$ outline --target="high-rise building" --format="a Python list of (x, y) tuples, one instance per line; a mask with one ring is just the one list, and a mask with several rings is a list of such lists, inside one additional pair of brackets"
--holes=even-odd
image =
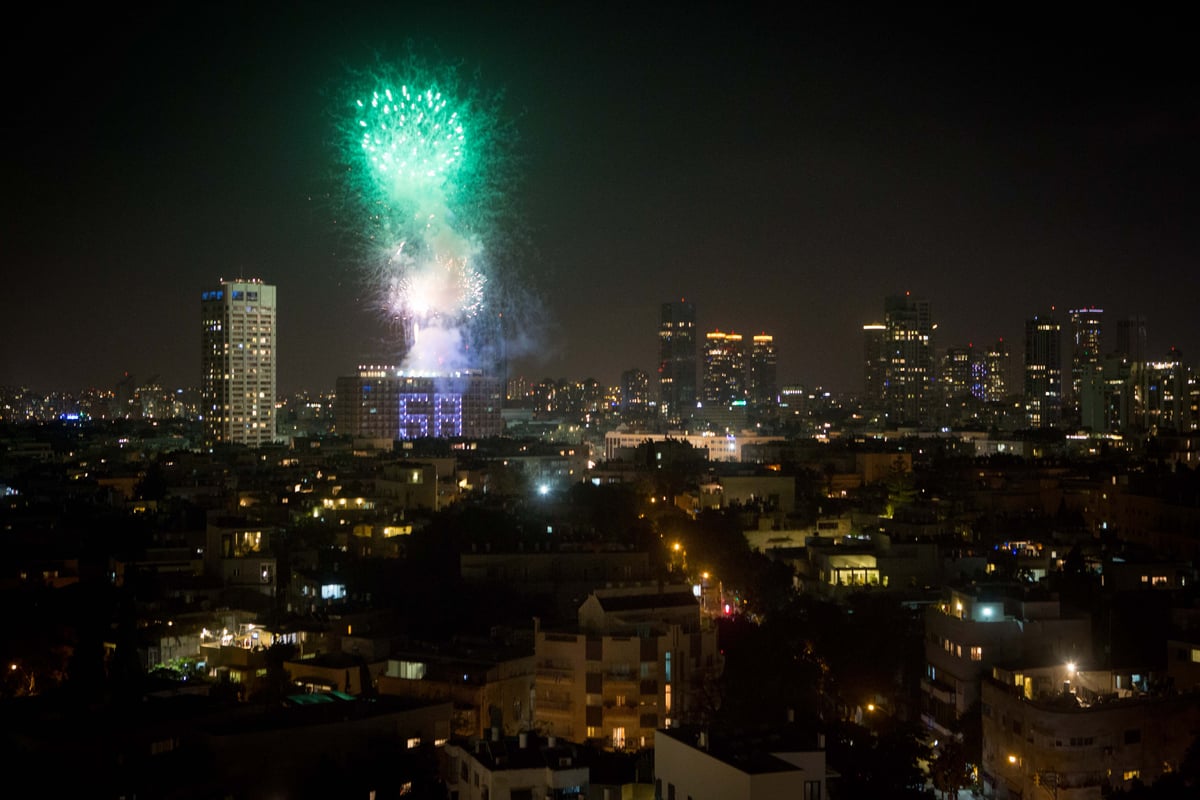
[(887, 350), (885, 345), (887, 326), (882, 323), (869, 323), (863, 325), (864, 343), (864, 403), (870, 407), (878, 409), (882, 407), (886, 382), (886, 365), (885, 354)]
[(1081, 420), (1081, 391), (1088, 376), (1100, 369), (1103, 310), (1096, 308), (1082, 308), (1069, 311), (1072, 341), (1071, 368), (1071, 383), (1066, 405), (1072, 424), (1079, 424)]
[(928, 419), (933, 397), (933, 323), (929, 300), (914, 298), (906, 294), (902, 296), (890, 296), (885, 299), (885, 353), (884, 402), (892, 421), (898, 423), (919, 423)]
[(201, 297), (202, 333), (202, 385), (205, 438), (208, 444), (233, 443), (255, 447), (274, 442), (276, 430), (275, 406), (276, 402), (277, 322), (276, 287), (255, 279), (220, 281), (217, 287), (203, 291)]
[(703, 400), (706, 405), (729, 405), (735, 402), (745, 400), (745, 358), (743, 336), (738, 333), (706, 332), (704, 349)]
[(1131, 363), (1132, 410), (1136, 425), (1145, 431), (1156, 433), (1183, 433), (1195, 430), (1197, 425), (1193, 407), (1193, 388), (1195, 380), (1191, 370), (1183, 363), (1183, 353), (1173, 346), (1163, 359)]
[(747, 365), (746, 386), (748, 399), (753, 406), (760, 408), (777, 405), (778, 400), (777, 365), (777, 353), (773, 336), (763, 332), (752, 337), (751, 348)]
[(948, 399), (970, 396), (978, 398), (976, 361), (973, 345), (962, 347), (949, 347), (946, 351), (940, 372), (940, 381), (944, 397)]
[(1147, 328), (1145, 318), (1139, 315), (1117, 320), (1115, 352), (1123, 356), (1132, 363), (1143, 362), (1149, 359), (1147, 347)]
[(1005, 400), (1008, 394), (1008, 378), (1010, 366), (1010, 354), (1009, 347), (1003, 338), (999, 338), (993, 345), (987, 348), (982, 357), (983, 369), (983, 400), (990, 403), (997, 403)]
[(1036, 315), (1025, 323), (1024, 387), (1026, 422), (1030, 428), (1053, 428), (1061, 422), (1062, 400), (1061, 325), (1052, 315)]
[(621, 376), (620, 407), (622, 415), (643, 416), (650, 405), (649, 382), (649, 377), (644, 370), (633, 368), (623, 372)]
[(659, 378), (660, 384), (660, 411), (668, 423), (678, 423), (691, 416), (697, 400), (697, 362), (696, 314), (694, 304), (684, 300), (662, 303), (659, 334), (660, 348)]

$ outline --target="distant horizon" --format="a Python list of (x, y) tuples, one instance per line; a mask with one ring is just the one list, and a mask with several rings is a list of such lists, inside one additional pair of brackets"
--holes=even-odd
[(108, 9), (89, 6), (65, 17), (52, 7), (32, 8), (31, 29), (53, 30), (59, 58), (31, 59), (16, 48), (4, 55), (13, 93), (3, 112), (17, 140), (4, 177), (5, 313), (0, 314), (0, 383), (50, 387), (108, 386), (128, 372), (183, 386), (199, 380), (199, 292), (223, 275), (252, 275), (279, 288), (278, 378), (281, 391), (329, 384), (364, 361), (393, 360), (402, 347), (399, 323), (379, 279), (380, 253), (363, 254), (362, 239), (376, 232), (360, 213), (345, 213), (345, 113), (361, 74), (382, 64), (401, 72), (409, 53), (459, 74), (467, 93), (494, 99), (492, 140), (509, 155), (499, 181), (462, 215), (462, 245), (481, 231), (494, 235), (477, 266), (502, 294), (505, 327), (511, 335), (510, 374), (616, 382), (626, 368), (656, 372), (659, 303), (683, 296), (696, 305), (698, 328), (771, 333), (777, 340), (779, 382), (860, 392), (861, 325), (881, 318), (883, 297), (908, 291), (931, 302), (940, 348), (992, 341), (1020, 342), (1024, 319), (1045, 307), (1102, 306), (1110, 319), (1137, 314), (1147, 318), (1150, 355), (1176, 346), (1191, 360), (1200, 349), (1193, 305), (1200, 294), (1200, 147), (1200, 96), (1195, 92), (1188, 25), (1147, 14), (1084, 21), (1077, 14), (1002, 15), (975, 9), (807, 9), (800, 24), (786, 8), (713, 6), (682, 15), (670, 6), (466, 4), (456, 9), (367, 2), (240, 8), (234, 25), (223, 7), (165, 7), (114, 27)]

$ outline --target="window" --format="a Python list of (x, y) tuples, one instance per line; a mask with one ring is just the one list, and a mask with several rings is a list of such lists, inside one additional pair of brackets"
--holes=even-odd
[(612, 730), (612, 745), (614, 749), (623, 749), (625, 746), (625, 727), (614, 727)]
[(821, 800), (821, 782), (818, 780), (806, 781), (804, 785), (803, 796), (803, 800)]
[(1124, 732), (1124, 743), (1127, 745), (1140, 743), (1142, 738), (1140, 729), (1129, 729)]
[(971, 646), (970, 649), (970, 659), (973, 661), (982, 661), (982, 648), (979, 646)]
[(412, 749), (416, 748), (420, 746), (421, 741), (419, 737), (411, 737), (407, 739), (406, 745), (408, 749)]
[(1123, 771), (1123, 781), (1129, 781), (1134, 780), (1140, 778), (1140, 770), (1136, 769), (1132, 769)]

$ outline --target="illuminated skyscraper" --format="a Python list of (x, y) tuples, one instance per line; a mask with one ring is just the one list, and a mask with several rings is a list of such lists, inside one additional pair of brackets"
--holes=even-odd
[(646, 372), (640, 369), (634, 368), (623, 372), (621, 376), (620, 399), (620, 408), (623, 415), (644, 416), (650, 405), (650, 391), (649, 377)]
[(760, 408), (777, 404), (778, 400), (777, 365), (777, 355), (774, 337), (764, 332), (753, 336), (746, 370), (746, 389), (748, 399), (753, 406)]
[(983, 369), (983, 390), (982, 399), (987, 402), (995, 403), (1004, 401), (1008, 394), (1008, 384), (1010, 365), (1010, 353), (1008, 345), (1003, 338), (999, 338), (993, 345), (987, 348), (982, 357)]
[(943, 394), (946, 399), (958, 398), (970, 396), (982, 399), (982, 383), (981, 379), (982, 367), (981, 360), (977, 358), (973, 346), (969, 344), (965, 347), (947, 347), (940, 372), (940, 380)]
[(697, 397), (697, 363), (696, 315), (694, 304), (681, 300), (662, 304), (659, 335), (660, 341), (660, 360), (659, 369), (660, 391), (660, 411), (668, 423), (677, 423), (689, 417), (695, 408)]
[(1095, 373), (1100, 368), (1103, 309), (1083, 308), (1069, 311), (1072, 341), (1071, 376), (1070, 390), (1067, 400), (1067, 406), (1071, 422), (1079, 425), (1082, 387), (1089, 374)]
[(1024, 385), (1026, 415), (1026, 422), (1030, 428), (1053, 428), (1061, 421), (1062, 398), (1061, 325), (1052, 315), (1037, 315), (1026, 321), (1025, 330)]
[(221, 281), (217, 287), (201, 292), (202, 333), (202, 385), (205, 438), (207, 443), (234, 443), (255, 447), (274, 442), (276, 429), (275, 406), (276, 401), (277, 325), (276, 287), (256, 279)]
[(928, 418), (933, 396), (933, 325), (930, 301), (905, 295), (885, 298), (885, 315), (884, 360), (885, 364), (884, 401), (892, 421), (896, 423), (920, 423)]
[(703, 402), (708, 405), (726, 405), (746, 400), (744, 348), (743, 338), (740, 334), (715, 331), (705, 334), (704, 359)]

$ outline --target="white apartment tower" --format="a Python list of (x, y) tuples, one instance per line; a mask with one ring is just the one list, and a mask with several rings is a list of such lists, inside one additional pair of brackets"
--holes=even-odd
[(276, 287), (255, 279), (221, 280), (217, 287), (201, 292), (202, 333), (202, 388), (206, 444), (235, 443), (255, 447), (273, 442), (275, 438), (276, 363), (277, 325)]

